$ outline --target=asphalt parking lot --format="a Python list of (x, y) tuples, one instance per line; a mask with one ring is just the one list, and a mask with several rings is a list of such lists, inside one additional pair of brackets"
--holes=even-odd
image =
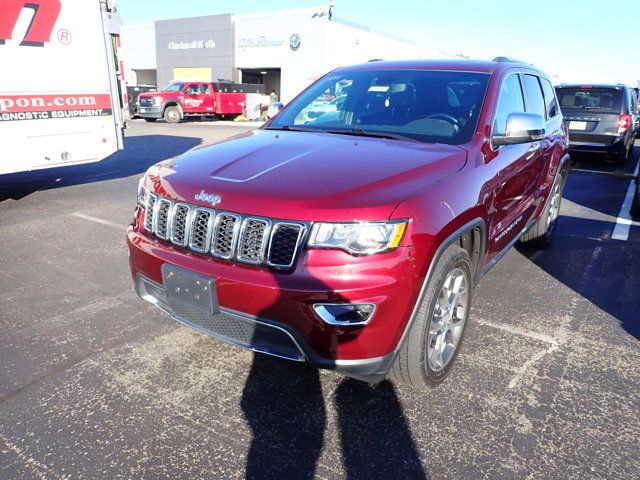
[(247, 352), (186, 329), (135, 296), (128, 269), (124, 232), (131, 218), (139, 175), (152, 163), (247, 130), (247, 126), (194, 122), (172, 125), (135, 121), (127, 133), (126, 150), (98, 164), (0, 178), (0, 462), (0, 479), (194, 478), (358, 479), (471, 478), (640, 478), (640, 223), (618, 221), (630, 180), (623, 175), (637, 169), (640, 142), (626, 167), (615, 172), (592, 159), (580, 159), (567, 184), (553, 247), (543, 252), (520, 247), (509, 252), (477, 287), (467, 339), (452, 375), (441, 387), (424, 394), (386, 381), (374, 387), (335, 374)]

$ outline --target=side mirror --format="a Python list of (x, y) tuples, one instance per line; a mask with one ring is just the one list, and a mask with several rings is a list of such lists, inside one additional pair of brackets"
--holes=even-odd
[(498, 135), (492, 136), (492, 146), (499, 146), (515, 144), (530, 143), (544, 138), (545, 134), (545, 120), (541, 115), (530, 113), (512, 113), (507, 117), (506, 128), (506, 134), (503, 136)]

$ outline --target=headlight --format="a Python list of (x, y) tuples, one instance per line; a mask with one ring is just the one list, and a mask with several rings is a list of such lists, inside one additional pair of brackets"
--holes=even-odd
[(144, 175), (140, 180), (138, 186), (137, 203), (144, 208), (146, 208), (147, 202), (147, 190), (144, 186), (144, 182), (145, 178)]
[(367, 255), (384, 252), (398, 247), (406, 228), (407, 220), (395, 220), (386, 222), (348, 223), (317, 223), (313, 225), (308, 242), (309, 247), (340, 249), (356, 255)]
[(159, 96), (154, 96), (153, 99), (155, 105), (161, 105), (163, 100), (163, 97)]

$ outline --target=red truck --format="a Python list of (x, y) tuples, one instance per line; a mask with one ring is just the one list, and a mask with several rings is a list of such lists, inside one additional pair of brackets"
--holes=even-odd
[(163, 117), (168, 123), (179, 123), (185, 116), (217, 116), (223, 118), (240, 115), (247, 105), (247, 94), (265, 95), (264, 85), (256, 84), (222, 83), (178, 81), (174, 81), (161, 91), (141, 93), (138, 98), (137, 114), (149, 122), (153, 122)]
[[(333, 370), (373, 383), (389, 375), (420, 390), (438, 384), (447, 376), (457, 355), (467, 326), (474, 286), (518, 240), (545, 248), (553, 238), (569, 164), (567, 130), (550, 79), (530, 65), (500, 57), (494, 61), (414, 61), (370, 63), (333, 70), (304, 91), (262, 128), (152, 166), (140, 181), (135, 217), (127, 232), (131, 271), (137, 293), (182, 323), (214, 337), (248, 349)], [(306, 113), (339, 84), (344, 98), (337, 110), (311, 118)]]

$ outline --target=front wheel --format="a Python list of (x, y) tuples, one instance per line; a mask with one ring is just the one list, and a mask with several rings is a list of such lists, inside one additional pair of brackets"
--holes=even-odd
[(182, 113), (178, 107), (174, 106), (170, 106), (165, 109), (164, 114), (164, 118), (167, 122), (172, 124), (179, 123), (182, 119)]
[(154, 118), (144, 118), (145, 121), (148, 122), (152, 123), (156, 121), (158, 119)]
[(424, 296), (420, 301), (417, 313), (406, 338), (389, 373), (390, 377), (397, 381), (421, 390), (436, 386), (444, 380), (449, 373), (459, 352), (466, 328), (470, 309), (473, 286), (471, 263), (468, 253), (457, 245), (451, 245), (443, 254), (437, 264)]

